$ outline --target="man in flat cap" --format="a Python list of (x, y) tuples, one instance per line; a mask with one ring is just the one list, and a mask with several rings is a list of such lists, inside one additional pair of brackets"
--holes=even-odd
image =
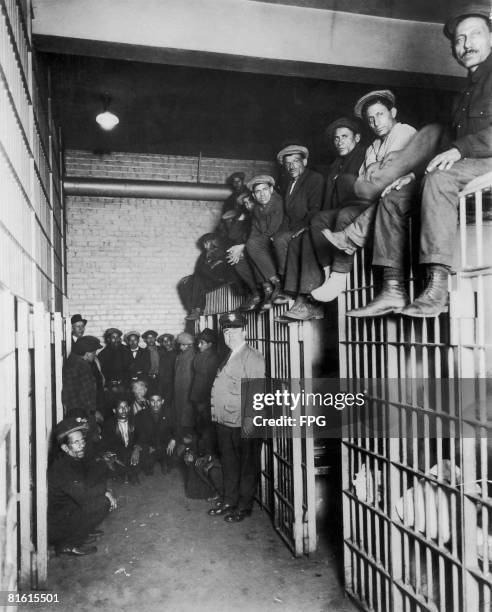
[(145, 351), (148, 353), (148, 357), (149, 367), (147, 377), (149, 389), (149, 394), (155, 392), (159, 392), (159, 367), (160, 355), (159, 348), (156, 343), (158, 333), (153, 330), (147, 330), (142, 335), (142, 339), (146, 345)]
[(288, 252), (284, 285), (285, 292), (296, 298), (293, 307), (282, 315), (282, 319), (307, 320), (321, 316), (322, 312), (319, 307), (309, 299), (309, 294), (323, 283), (323, 269), (327, 278), (329, 277), (334, 250), (321, 231), (327, 228), (334, 229), (341, 207), (355, 204), (354, 184), (364, 159), (365, 151), (361, 144), (360, 126), (355, 119), (343, 117), (331, 123), (327, 129), (327, 138), (330, 145), (335, 149), (337, 156), (329, 169), (322, 210), (315, 214), (311, 222), (310, 231), (302, 234), (300, 241), (300, 257), (296, 242), (292, 242)]
[(98, 548), (88, 545), (104, 532), (97, 529), (98, 524), (106, 517), (108, 512), (117, 508), (117, 501), (107, 483), (92, 478), (88, 463), (84, 461), (86, 445), (85, 435), (88, 429), (88, 421), (80, 417), (66, 417), (56, 426), (55, 433), (60, 452), (48, 470), (48, 537), (50, 544), (54, 545), (57, 553), (79, 556), (95, 553)]
[[(217, 336), (215, 332), (208, 328), (206, 328), (197, 335), (197, 341), (198, 351), (193, 360), (192, 369), (193, 375), (190, 394), (190, 399), (194, 408), (196, 431), (198, 435), (199, 444), (203, 442), (202, 446), (210, 448), (210, 431), (211, 425), (210, 402), (210, 397), (212, 385), (217, 373), (217, 369), (219, 364), (219, 357), (217, 351)], [(204, 437), (208, 439), (202, 441)]]
[[(492, 114), (489, 109), (492, 96), (492, 71), (490, 6), (488, 2), (468, 3), (453, 14), (444, 27), (444, 33), (451, 41), (453, 54), (458, 63), (468, 70), (468, 81), (456, 104), (451, 128), (443, 142), (449, 143), (428, 163), (422, 186), (419, 262), (425, 266), (426, 285), (423, 292), (411, 303), (402, 282), (403, 276), (402, 249), (406, 243), (404, 239), (398, 242), (389, 237), (403, 235), (407, 230), (408, 208), (379, 207), (375, 225), (381, 227), (381, 234), (375, 234), (373, 264), (383, 267), (385, 279), (394, 279), (391, 284), (385, 283), (382, 290), (370, 304), (347, 314), (357, 317), (379, 316), (391, 312), (399, 312), (410, 317), (435, 317), (448, 309), (448, 279), (454, 255), (458, 216), (459, 193), (468, 182), (492, 169)], [(392, 186), (391, 194), (398, 193), (411, 178), (404, 177)]]
[(224, 516), (225, 520), (232, 523), (240, 522), (251, 515), (254, 498), (258, 484), (261, 465), (261, 439), (252, 437), (253, 427), (251, 392), (254, 380), (265, 378), (265, 361), (263, 355), (246, 343), (246, 318), (244, 314), (228, 313), (220, 316), (219, 320), (224, 336), (225, 344), (230, 350), (227, 360), (220, 368), (212, 388), (211, 399), (212, 420), (216, 423), (217, 440), (223, 471), (224, 497), (207, 513), (212, 516)]
[(62, 399), (67, 415), (86, 418), (94, 417), (97, 407), (96, 382), (91, 365), (96, 356), (96, 351), (102, 347), (98, 338), (91, 336), (82, 336), (73, 347), (72, 351), (63, 367), (62, 378), (63, 382)]
[(282, 197), (274, 190), (275, 182), (272, 176), (261, 174), (252, 178), (247, 185), (253, 196), (255, 203), (252, 211), (251, 232), (246, 245), (247, 253), (254, 265), (258, 275), (262, 280), (264, 295), (264, 308), (271, 307), (272, 302), (278, 299), (281, 291), (281, 281), (278, 271), (277, 263), (273, 245), (273, 239), (283, 223), (284, 207)]
[(282, 280), (284, 279), (288, 254), (291, 260), (297, 260), (301, 257), (302, 233), (308, 229), (313, 216), (321, 209), (324, 193), (325, 183), (323, 175), (307, 167), (309, 152), (306, 147), (299, 145), (290, 145), (278, 151), (277, 160), (289, 176), (283, 191), (284, 205), (284, 216), (282, 225), (274, 236), (273, 240), (278, 266), (278, 272)]
[(117, 328), (108, 328), (104, 334), (104, 338), (106, 345), (104, 349), (98, 354), (98, 358), (101, 365), (102, 371), (106, 381), (106, 386), (119, 385), (126, 384), (126, 373), (129, 366), (131, 357), (128, 347), (122, 344), (122, 337), (123, 333)]
[[(375, 137), (373, 141), (366, 150), (363, 162), (359, 170), (359, 176), (352, 186), (355, 196), (354, 200), (347, 202), (338, 214), (334, 227), (324, 226), (317, 221), (312, 224), (316, 231), (321, 233), (327, 241), (333, 244), (332, 230), (337, 232), (342, 230), (361, 216), (364, 218), (368, 233), (377, 210), (380, 192), (385, 188), (380, 188), (379, 193), (374, 190), (368, 193), (358, 190), (358, 183), (371, 185), (370, 181), (374, 173), (377, 173), (388, 158), (405, 147), (416, 133), (416, 128), (398, 121), (395, 97), (391, 90), (375, 90), (364, 95), (357, 102), (354, 108), (354, 114), (365, 121)], [(325, 282), (311, 293), (317, 301), (327, 302), (336, 299), (344, 289), (353, 263), (352, 254), (348, 254), (342, 250), (336, 252), (330, 267), (325, 269)], [(406, 185), (398, 194), (402, 201), (401, 206), (407, 206), (413, 197), (414, 185)], [(376, 224), (375, 236), (381, 229)], [(396, 236), (387, 239), (397, 240)]]

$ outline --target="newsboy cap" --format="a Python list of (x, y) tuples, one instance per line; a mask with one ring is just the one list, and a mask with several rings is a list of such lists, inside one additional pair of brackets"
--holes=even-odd
[(99, 339), (93, 336), (88, 335), (80, 337), (73, 345), (72, 352), (79, 355), (84, 355), (88, 352), (93, 352), (103, 347), (102, 346)]
[(389, 90), (375, 90), (366, 94), (359, 99), (356, 103), (354, 107), (354, 113), (356, 117), (363, 118), (362, 113), (365, 105), (374, 100), (381, 98), (385, 100), (391, 104), (391, 107), (395, 105), (396, 98), (393, 92)]
[(84, 325), (88, 324), (87, 323), (87, 319), (82, 318), (81, 314), (74, 314), (71, 318), (71, 323), (72, 325), (78, 322), (83, 322)]
[(88, 423), (87, 419), (80, 417), (66, 417), (56, 425), (55, 433), (57, 441), (61, 440), (67, 435), (76, 431), (88, 431)]
[(247, 188), (251, 191), (253, 191), (254, 187), (259, 184), (266, 184), (273, 187), (275, 184), (274, 178), (269, 175), (261, 174), (262, 175), (257, 175), (250, 179), (247, 184)]
[(147, 330), (142, 334), (142, 338), (145, 340), (149, 335), (154, 336), (156, 339), (158, 335), (158, 334), (156, 331), (152, 330)]
[(247, 318), (242, 314), (233, 312), (231, 313), (226, 313), (220, 316), (219, 323), (222, 329), (231, 328), (244, 328), (247, 323)]
[(140, 338), (140, 334), (136, 331), (132, 330), (133, 331), (130, 331), (125, 334), (124, 334), (123, 338), (126, 344), (127, 342), (128, 344), (128, 338), (129, 340), (130, 336), (135, 336), (139, 339)]
[(309, 156), (309, 151), (305, 146), (299, 145), (288, 145), (280, 150), (277, 154), (277, 160), (281, 165), (283, 162), (283, 158), (288, 155), (299, 154), (303, 156), (307, 160)]
[(158, 336), (157, 341), (158, 342), (161, 344), (165, 338), (169, 338), (170, 342), (174, 342), (174, 337), (173, 335), (168, 333), (165, 333)]
[(341, 117), (330, 123), (326, 129), (326, 134), (327, 138), (332, 145), (335, 136), (335, 132), (338, 128), (342, 128), (344, 127), (349, 129), (355, 134), (361, 134), (361, 128), (357, 120), (345, 117)]
[(210, 328), (206, 328), (200, 332), (197, 336), (197, 341), (203, 340), (204, 341), (208, 343), (216, 343), (217, 341), (217, 336), (215, 332)]
[(468, 17), (475, 16), (482, 17), (490, 24), (492, 17), (491, 15), (492, 11), (491, 5), (489, 1), (482, 0), (481, 2), (470, 2), (459, 8), (452, 10), (449, 18), (443, 28), (444, 35), (449, 39), (453, 40), (456, 28), (460, 21)]
[(176, 343), (179, 344), (185, 345), (189, 345), (193, 344), (194, 340), (192, 335), (186, 332), (181, 332), (183, 333), (178, 334), (176, 338)]

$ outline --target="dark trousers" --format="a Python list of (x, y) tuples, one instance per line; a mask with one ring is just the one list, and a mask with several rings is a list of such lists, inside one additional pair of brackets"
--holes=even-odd
[(261, 453), (262, 439), (242, 438), (240, 428), (227, 427), (220, 424), (216, 424), (217, 438), (223, 473), (224, 503), (236, 506), (238, 510), (251, 510), (258, 485), (261, 467)]
[(279, 274), (284, 275), (286, 266), (289, 247), (294, 232), (291, 230), (284, 230), (276, 233), (273, 237), (273, 244), (276, 255), (277, 262)]
[[(310, 232), (307, 230), (298, 237), (291, 239), (288, 247), (287, 260), (284, 281), (284, 290), (288, 293), (294, 295), (307, 295), (313, 290), (321, 285), (324, 279), (316, 254), (312, 236)], [(326, 243), (328, 244), (325, 238), (321, 236)]]
[(154, 447), (154, 451), (152, 452), (149, 451), (149, 447), (144, 447), (141, 453), (139, 462), (140, 466), (144, 473), (148, 475), (152, 473), (154, 469), (155, 464), (158, 463), (163, 467), (167, 467), (168, 466), (166, 449), (167, 451), (167, 445), (161, 445), (163, 446)]
[(459, 192), (473, 179), (492, 170), (492, 158), (482, 158), (480, 159), (463, 159), (458, 161), (448, 170), (442, 171), (438, 170), (426, 175), (423, 182), (421, 213), (420, 253), (420, 264), (434, 264), (452, 265), (454, 254), (458, 221)]
[(249, 290), (253, 294), (257, 293), (257, 279), (255, 275), (254, 271), (247, 257), (242, 257), (233, 267), (235, 272), (246, 286)]
[(372, 204), (364, 200), (348, 202), (346, 206), (339, 209), (326, 210), (318, 212), (313, 218), (311, 222), (311, 235), (313, 244), (317, 259), (322, 267), (328, 266), (332, 266), (332, 270), (341, 273), (347, 273), (351, 271), (353, 263), (353, 256), (342, 252), (334, 248), (326, 239), (322, 233), (322, 229), (329, 229), (333, 231), (340, 231), (344, 229), (366, 209)]
[(66, 546), (75, 546), (83, 544), (92, 530), (105, 518), (109, 511), (110, 503), (106, 496), (102, 495), (97, 497), (88, 499), (82, 506), (76, 507), (75, 505), (68, 509), (66, 514), (58, 513), (57, 516), (51, 516), (48, 512), (48, 526), (49, 542), (57, 547)]
[(255, 271), (263, 282), (267, 281), (277, 274), (277, 264), (273, 248), (272, 240), (268, 236), (253, 231), (246, 244), (246, 252), (253, 263)]

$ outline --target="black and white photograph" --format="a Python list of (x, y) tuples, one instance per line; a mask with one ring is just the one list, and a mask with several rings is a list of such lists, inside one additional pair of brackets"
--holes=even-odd
[(0, 0), (0, 475), (0, 611), (125, 612), (491, 612), (492, 593), (492, 0)]

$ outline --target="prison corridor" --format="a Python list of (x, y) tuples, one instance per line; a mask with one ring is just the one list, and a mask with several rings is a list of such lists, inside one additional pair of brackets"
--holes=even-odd
[[(185, 612), (198, 609), (206, 611), (297, 611), (303, 609), (312, 612), (348, 612), (356, 609), (344, 595), (341, 579), (341, 554), (326, 546), (324, 552), (308, 557), (295, 558), (275, 532), (267, 514), (256, 507), (251, 517), (239, 524), (228, 524), (220, 517), (209, 517), (206, 513), (211, 504), (204, 499), (190, 499), (185, 496), (182, 474), (177, 468), (163, 476), (158, 469), (153, 476), (142, 477), (140, 485), (117, 485), (119, 508), (101, 524), (104, 534), (97, 543), (97, 553), (84, 557), (50, 556), (48, 571), (48, 591), (59, 595), (60, 609), (66, 610), (110, 612), (114, 610), (148, 612), (158, 611)], [(54, 609), (52, 603), (50, 608), (36, 607), (40, 610)]]

